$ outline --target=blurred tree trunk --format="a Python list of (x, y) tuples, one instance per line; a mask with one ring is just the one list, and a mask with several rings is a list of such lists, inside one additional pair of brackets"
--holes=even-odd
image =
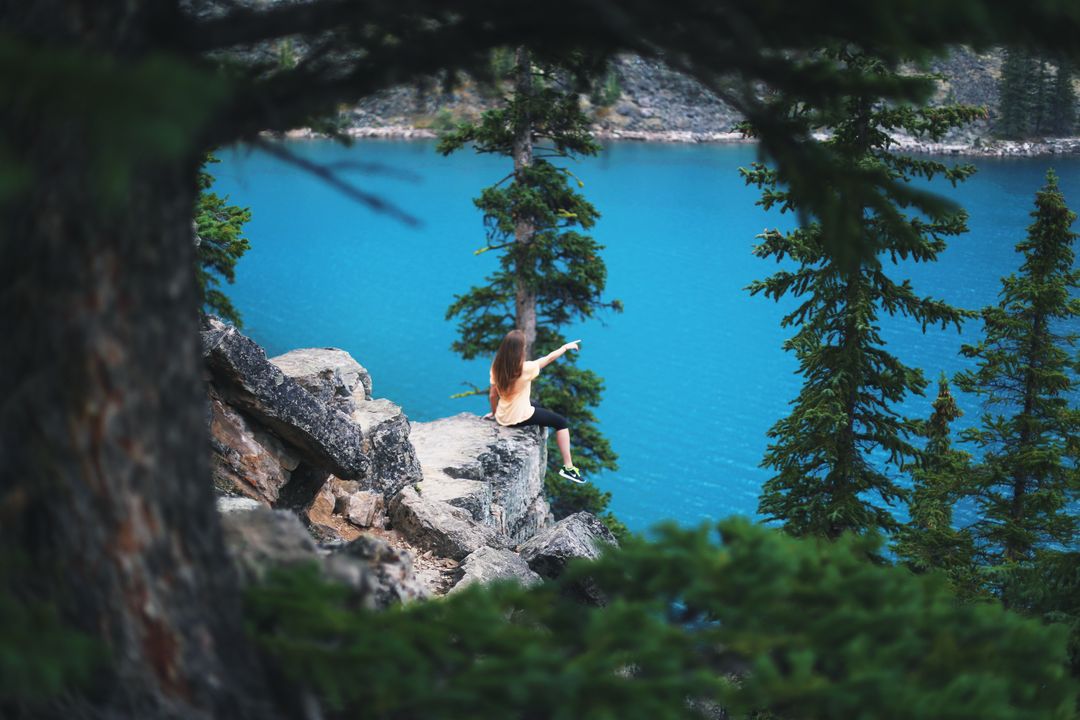
[[(56, 106), (15, 104), (0, 109), (0, 125), (30, 181), (0, 200), (0, 298), (0, 553), (26, 561), (14, 577), (0, 578), (24, 604), (54, 604), (65, 624), (94, 638), (109, 654), (97, 668), (92, 687), (78, 697), (54, 703), (49, 714), (63, 717), (198, 718), (274, 717), (262, 707), (264, 678), (243, 632), (238, 586), (224, 548), (209, 477), (192, 235), (192, 213), (200, 151), (195, 147), (170, 161), (139, 161), (132, 168), (126, 192), (112, 200), (96, 186), (104, 174), (93, 149), (99, 128), (81, 122), (77, 110), (58, 120)], [(146, 3), (70, 3), (47, 10), (47, 2), (10, 5), (0, 12), (1, 22), (19, 28), (20, 21), (48, 44), (130, 57), (131, 48), (150, 44)]]

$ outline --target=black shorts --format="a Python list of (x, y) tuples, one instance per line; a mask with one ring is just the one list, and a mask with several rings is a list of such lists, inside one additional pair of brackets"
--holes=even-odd
[(534, 409), (533, 415), (523, 421), (510, 426), (512, 427), (540, 426), (553, 428), (557, 430), (567, 429), (570, 425), (565, 417), (547, 409), (541, 407), (532, 402)]

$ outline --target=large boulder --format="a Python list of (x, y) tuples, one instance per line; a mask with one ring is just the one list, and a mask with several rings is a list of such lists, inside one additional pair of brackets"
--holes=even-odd
[(411, 424), (399, 406), (385, 399), (375, 399), (357, 404), (350, 417), (361, 428), (364, 438), (362, 447), (371, 464), (365, 484), (372, 490), (383, 494), (388, 501), (403, 488), (421, 481), (421, 466), (411, 440)]
[(517, 542), (527, 539), (540, 530), (553, 524), (550, 509), (544, 497), (544, 475), (547, 457), (544, 431), (539, 428), (506, 428), (468, 413), (425, 423), (413, 423), (411, 439), (423, 472), (422, 490), (426, 498), (441, 501), (466, 510), (474, 520), (494, 528)]
[(227, 552), (238, 570), (242, 584), (246, 586), (259, 582), (272, 569), (310, 565), (316, 567), (324, 578), (344, 584), (351, 589), (353, 602), (369, 608), (382, 609), (392, 604), (427, 597), (429, 592), (416, 576), (411, 555), (406, 551), (393, 548), (383, 540), (362, 536), (353, 542), (330, 551), (321, 551), (295, 514), (289, 511), (273, 510), (260, 506), (241, 508), (240, 503), (256, 503), (246, 499), (223, 499), (221, 518)]
[(394, 604), (408, 602), (429, 597), (431, 593), (415, 574), (412, 555), (406, 550), (395, 548), (384, 540), (365, 535), (352, 542), (333, 551), (326, 561), (326, 570), (330, 577), (353, 587), (362, 587), (372, 595), (374, 608), (382, 609)]
[(300, 460), (277, 437), (248, 422), (245, 417), (211, 393), (210, 400), (210, 419), (211, 463), (212, 481), (219, 492), (226, 494), (240, 494), (272, 504), (277, 501), (281, 490), (289, 481), (291, 474), (298, 466)]
[(358, 403), (362, 403), (372, 398), (372, 383), (370, 375), (348, 352), (335, 348), (303, 348), (284, 353), (269, 360), (287, 376), (293, 379), (318, 398), (349, 415)]
[(366, 478), (367, 488), (382, 493), (388, 502), (404, 486), (421, 481), (421, 468), (410, 440), (410, 423), (400, 407), (386, 399), (372, 399), (370, 374), (347, 351), (331, 348), (309, 348), (294, 350), (270, 359), (282, 372), (320, 399), (343, 412), (360, 428), (363, 436), (362, 449), (372, 463)]
[(280, 438), (296, 448), (304, 460), (346, 479), (364, 477), (368, 466), (368, 460), (362, 449), (363, 436), (360, 428), (346, 416), (317, 398), (283, 373), (278, 367), (268, 361), (261, 347), (232, 327), (214, 318), (206, 318), (202, 334), (204, 359), (215, 387), (222, 399), (255, 419)]
[(247, 585), (261, 580), (271, 568), (321, 563), (316, 543), (297, 517), (292, 512), (261, 507), (246, 510), (229, 505), (221, 517), (226, 547), (243, 583)]
[(468, 555), (461, 564), (462, 577), (450, 591), (453, 592), (476, 583), (486, 584), (494, 581), (514, 579), (526, 586), (541, 582), (541, 577), (531, 569), (528, 565), (518, 554), (506, 549), (482, 547)]
[(518, 553), (535, 572), (546, 578), (555, 578), (561, 575), (569, 561), (576, 558), (595, 559), (600, 556), (605, 546), (618, 546), (617, 540), (599, 518), (592, 514), (584, 511), (566, 517), (519, 546)]
[(481, 547), (507, 547), (507, 539), (491, 527), (477, 522), (467, 511), (436, 499), (422, 496), (411, 487), (406, 487), (393, 498), (390, 508), (391, 525), (411, 544), (440, 556), (460, 560)]
[[(574, 559), (597, 559), (601, 554), (605, 546), (617, 546), (617, 540), (599, 518), (587, 512), (579, 512), (564, 518), (518, 547), (518, 553), (531, 569), (544, 578), (554, 579), (562, 575), (568, 563)], [(570, 597), (585, 604), (600, 606), (607, 605), (607, 599), (592, 579), (586, 576), (564, 585), (563, 592)]]

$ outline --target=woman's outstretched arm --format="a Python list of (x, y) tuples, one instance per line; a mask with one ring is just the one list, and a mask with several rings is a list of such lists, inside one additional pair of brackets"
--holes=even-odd
[(542, 368), (559, 358), (569, 350), (579, 350), (579, 344), (582, 340), (576, 340), (565, 344), (558, 349), (536, 360), (540, 368)]

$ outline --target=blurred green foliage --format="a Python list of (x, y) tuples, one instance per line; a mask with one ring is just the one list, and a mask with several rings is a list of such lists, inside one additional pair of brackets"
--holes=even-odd
[(79, 168), (87, 174), (81, 178), (83, 193), (110, 208), (123, 205), (134, 166), (165, 160), (183, 160), (225, 96), (225, 84), (218, 76), (183, 59), (162, 52), (149, 54), (137, 59), (126, 59), (72, 48), (41, 46), (0, 34), (0, 97), (4, 97), (4, 135), (0, 140), (0, 193), (10, 194), (27, 189), (31, 184), (52, 179), (36, 176), (35, 166), (41, 160), (25, 154), (41, 147), (27, 140), (32, 137), (51, 137), (69, 153), (67, 169)]
[[(653, 542), (635, 536), (594, 563), (577, 562), (559, 580), (526, 590), (510, 583), (468, 588), (442, 599), (420, 602), (379, 613), (360, 609), (348, 590), (323, 583), (314, 569), (276, 573), (248, 595), (250, 630), (270, 662), (299, 687), (314, 691), (326, 704), (331, 718), (465, 718), (656, 719), (706, 717), (702, 708), (724, 706), (732, 717), (765, 716), (828, 720), (840, 718), (1046, 720), (1071, 718), (1077, 688), (1064, 669), (1065, 635), (1060, 628), (1024, 618), (994, 604), (960, 604), (943, 577), (865, 562), (881, 548), (874, 538), (845, 536), (836, 542), (793, 538), (739, 518), (713, 528), (683, 529), (671, 524), (658, 528)], [(600, 609), (574, 603), (563, 590), (586, 578), (604, 593), (609, 603)]]
[(41, 582), (43, 573), (30, 567), (25, 557), (5, 550), (0, 556), (0, 717), (18, 713), (31, 714), (37, 706), (52, 700), (63, 693), (86, 688), (95, 669), (107, 659), (104, 649), (96, 640), (71, 628), (62, 618), (53, 604), (28, 599), (22, 591), (28, 585)]

